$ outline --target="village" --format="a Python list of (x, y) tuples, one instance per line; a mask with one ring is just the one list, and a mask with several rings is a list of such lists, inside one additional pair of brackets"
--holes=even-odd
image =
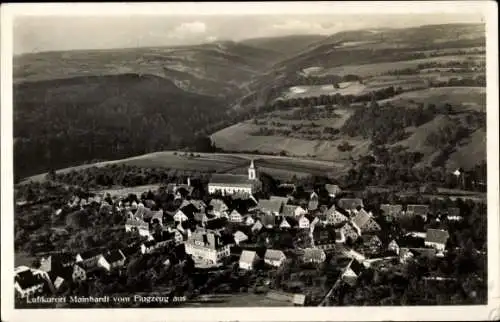
[[(291, 195), (256, 199), (254, 195), (263, 187), (257, 169), (251, 160), (247, 175), (235, 174), (213, 174), (208, 184), (208, 197), (203, 200), (192, 197), (193, 187), (189, 176), (183, 184), (167, 183), (161, 188), (163, 192), (172, 196), (178, 206), (176, 211), (166, 211), (156, 204), (154, 192), (125, 196), (97, 195), (87, 198), (74, 197), (62, 208), (55, 210), (55, 214), (97, 205), (102, 213), (118, 210), (125, 215), (123, 229), (126, 233), (135, 237), (134, 242), (121, 249), (107, 249), (97, 248), (75, 253), (54, 253), (40, 258), (37, 267), (22, 265), (15, 268), (15, 290), (17, 298), (22, 301), (39, 296), (61, 296), (70, 285), (83, 285), (99, 279), (120, 278), (128, 273), (131, 259), (140, 256), (161, 257), (165, 269), (178, 265), (191, 266), (186, 276), (212, 275), (225, 270), (233, 271), (237, 274), (255, 274), (258, 278), (247, 278), (249, 286), (241, 284), (241, 280), (226, 290), (221, 289), (216, 293), (229, 294), (235, 289), (240, 293), (253, 293), (282, 305), (311, 306), (328, 305), (336, 290), (345, 287), (355, 288), (364, 272), (403, 271), (408, 264), (423, 259), (447, 258), (450, 235), (446, 227), (465, 220), (458, 207), (449, 207), (436, 213), (426, 204), (381, 204), (375, 209), (366, 209), (363, 198), (345, 197), (341, 188), (334, 184), (326, 184), (321, 188), (328, 196), (320, 198), (318, 191), (306, 191), (308, 199), (295, 200)], [(207, 305), (213, 296), (208, 290), (193, 292), (188, 295), (177, 292), (176, 296), (186, 296), (186, 302), (207, 300)], [(426, 280), (446, 280), (452, 277), (428, 274)], [(174, 294), (168, 290), (156, 294)]]

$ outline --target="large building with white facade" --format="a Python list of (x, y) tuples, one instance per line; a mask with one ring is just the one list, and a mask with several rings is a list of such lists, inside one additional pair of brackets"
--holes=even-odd
[(257, 173), (254, 164), (253, 159), (248, 169), (248, 175), (226, 174), (214, 174), (211, 179), (208, 185), (208, 190), (210, 194), (218, 193), (219, 192), (223, 195), (243, 194), (247, 194), (251, 195), (257, 191), (261, 189), (261, 182), (257, 177)]
[(219, 262), (224, 258), (230, 256), (230, 245), (223, 243), (219, 236), (215, 234), (210, 232), (200, 231), (194, 231), (185, 244), (185, 249), (186, 253), (192, 255), (194, 261), (199, 262), (201, 261), (212, 264), (215, 264)]

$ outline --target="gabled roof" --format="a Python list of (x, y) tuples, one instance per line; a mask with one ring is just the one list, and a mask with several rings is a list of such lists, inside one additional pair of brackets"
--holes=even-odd
[(270, 196), (269, 200), (274, 201), (278, 201), (282, 202), (283, 205), (286, 205), (290, 199), (290, 197), (273, 196)]
[(252, 264), (255, 260), (257, 256), (256, 252), (254, 251), (247, 250), (243, 250), (241, 254), (239, 262), (243, 262), (248, 264)]
[(224, 211), (228, 209), (228, 207), (224, 201), (220, 199), (212, 199), (210, 202), (210, 206), (212, 206), (214, 211), (219, 212), (220, 212)]
[(256, 221), (253, 225), (251, 229), (254, 230), (258, 230), (262, 229), (263, 225), (260, 220), (256, 220)]
[(424, 216), (428, 214), (429, 212), (429, 206), (427, 205), (407, 205), (407, 212), (412, 212), (416, 215), (420, 215)]
[(43, 284), (45, 280), (43, 278), (40, 274), (33, 274), (33, 271), (30, 269), (17, 273), (15, 277), (15, 281), (18, 283), (21, 288), (21, 289), (25, 289), (33, 287), (33, 286)]
[(238, 231), (233, 234), (234, 238), (235, 241), (239, 241), (240, 242), (248, 240), (248, 236), (242, 232), (240, 231)]
[(295, 214), (296, 209), (300, 208), (300, 206), (294, 205), (284, 205), (281, 212), (281, 215), (286, 216), (294, 216)]
[(339, 186), (337, 185), (329, 184), (325, 184), (325, 190), (330, 194), (337, 194), (341, 192), (341, 190)]
[(80, 256), (83, 260), (88, 259), (95, 257), (96, 257), (102, 254), (101, 250), (97, 249), (91, 249), (93, 250), (88, 250), (80, 253), (79, 252)]
[(280, 213), (280, 212), (282, 208), (283, 202), (280, 200), (260, 199), (257, 207), (262, 211), (267, 212), (276, 213)]
[(111, 263), (119, 261), (125, 259), (125, 256), (122, 251), (118, 249), (119, 250), (112, 250), (104, 254), (103, 255), (103, 256), (109, 264), (110, 263)]
[(265, 259), (270, 260), (279, 260), (286, 256), (285, 255), (281, 250), (279, 250), (267, 249), (265, 253)]
[(147, 223), (141, 220), (137, 219), (129, 219), (131, 218), (127, 219), (125, 224), (130, 226), (141, 227), (149, 227)]
[(352, 219), (352, 221), (358, 228), (363, 229), (363, 227), (367, 224), (371, 217), (370, 216), (364, 209), (361, 209)]
[(263, 225), (263, 226), (267, 227), (268, 226), (275, 226), (276, 222), (275, 221), (275, 216), (273, 215), (265, 215), (261, 216), (261, 221)]
[(319, 261), (323, 259), (326, 256), (324, 251), (320, 249), (314, 248), (305, 248), (304, 251), (303, 260), (306, 261)]
[(316, 199), (311, 199), (308, 203), (308, 210), (311, 211), (315, 210), (317, 209), (319, 205), (319, 201)]
[(347, 210), (357, 209), (359, 207), (364, 207), (362, 199), (358, 198), (343, 198), (338, 200), (338, 207)]
[(282, 222), (286, 222), (291, 226), (289, 227), (294, 227), (298, 225), (298, 221), (293, 217), (283, 217), (282, 221), (281, 221), (280, 225), (284, 223)]
[(383, 204), (380, 206), (380, 210), (386, 215), (392, 215), (392, 216), (401, 214), (403, 209), (403, 206), (400, 204)]
[(318, 227), (314, 229), (313, 233), (314, 243), (318, 245), (335, 243), (336, 238), (337, 240), (337, 235), (335, 230), (324, 227)]
[(250, 180), (247, 175), (227, 174), (213, 174), (210, 180), (210, 184), (218, 185), (235, 186), (241, 186), (250, 187), (254, 185), (255, 180)]
[(194, 214), (195, 213), (199, 211), (192, 203), (189, 203), (189, 204), (181, 208), (180, 208), (184, 214), (190, 218), (192, 218)]
[(449, 233), (445, 230), (433, 229), (428, 229), (427, 232), (425, 241), (435, 243), (446, 244), (447, 241), (449, 237)]
[(353, 259), (352, 260), (349, 266), (352, 271), (358, 276), (360, 275), (364, 268), (362, 264), (360, 264), (357, 260)]
[(211, 219), (206, 222), (205, 224), (205, 228), (213, 230), (220, 229), (224, 228), (226, 225), (228, 220), (225, 218), (214, 218), (216, 219)]

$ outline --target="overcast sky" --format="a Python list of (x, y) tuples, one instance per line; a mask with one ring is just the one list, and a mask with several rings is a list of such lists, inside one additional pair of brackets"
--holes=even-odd
[(366, 28), (407, 27), (429, 24), (454, 23), (472, 23), (481, 22), (481, 15), (465, 15), (449, 14), (375, 15), (356, 16), (350, 15), (333, 15), (254, 15), (238, 16), (234, 15), (166, 16), (94, 16), (76, 16), (70, 17), (44, 16), (16, 17), (14, 21), (14, 54), (45, 51), (83, 49), (103, 49), (132, 47), (185, 45), (208, 42), (216, 40), (240, 40), (249, 38), (278, 36), (296, 34), (316, 34), (329, 35), (340, 31)]

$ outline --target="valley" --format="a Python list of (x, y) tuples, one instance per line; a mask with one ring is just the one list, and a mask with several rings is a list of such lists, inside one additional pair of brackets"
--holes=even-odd
[[(109, 160), (126, 160), (130, 163), (147, 161), (153, 165), (186, 169), (202, 168), (216, 171), (239, 162), (218, 159), (221, 152), (241, 158), (241, 154), (265, 155), (266, 161), (273, 156), (303, 158), (338, 164), (340, 169), (347, 169), (352, 161), (373, 154), (373, 146), (401, 147), (424, 155), (416, 166), (437, 166), (449, 169), (461, 167), (470, 168), (486, 159), (486, 138), (485, 41), (483, 25), (461, 24), (425, 26), (403, 29), (387, 29), (343, 32), (329, 36), (311, 35), (248, 39), (240, 42), (222, 41), (191, 46), (37, 53), (19, 56), (14, 58), (14, 152), (17, 180), (52, 170)], [(198, 154), (219, 153), (211, 159), (176, 160), (168, 150)], [(405, 113), (422, 114), (422, 120), (406, 121), (404, 127), (386, 119), (390, 116), (402, 121)], [(293, 174), (315, 173), (316, 169), (303, 169), (292, 164)], [(461, 130), (457, 134), (445, 132), (455, 124), (461, 124)], [(448, 138), (446, 146), (440, 146), (441, 137)], [(281, 176), (287, 176), (288, 169), (281, 169)], [(377, 111), (366, 115), (373, 107)]]

